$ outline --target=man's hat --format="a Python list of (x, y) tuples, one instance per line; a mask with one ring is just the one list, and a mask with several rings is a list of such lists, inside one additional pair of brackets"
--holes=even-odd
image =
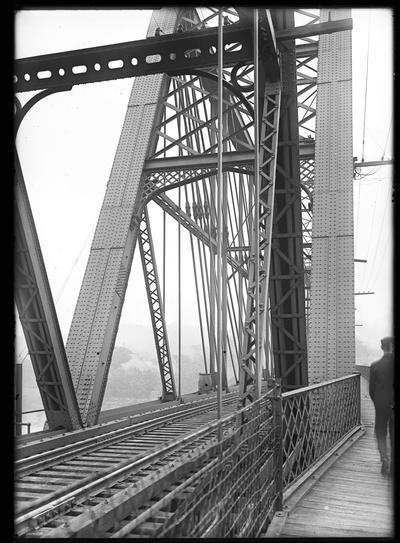
[(388, 348), (393, 345), (394, 341), (394, 339), (392, 336), (388, 336), (381, 339), (381, 345), (383, 349), (386, 348)]

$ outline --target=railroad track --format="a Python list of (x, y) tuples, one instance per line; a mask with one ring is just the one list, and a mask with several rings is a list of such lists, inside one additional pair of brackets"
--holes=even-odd
[[(213, 425), (216, 418), (216, 405), (214, 399), (165, 414), (161, 412), (155, 419), (139, 422), (132, 426), (120, 428), (73, 443), (19, 459), (16, 463), (15, 501), (17, 514), (15, 522), (16, 534), (21, 537), (89, 537), (95, 534), (103, 534), (110, 530), (106, 518), (115, 529), (115, 503), (130, 503), (118, 507), (118, 517), (122, 520), (131, 514), (132, 506), (136, 510), (160, 493), (172, 491), (180, 485), (179, 478), (187, 479), (193, 466), (192, 458), (198, 455), (198, 451), (212, 446), (216, 438), (216, 430)], [(232, 413), (237, 403), (237, 393), (230, 393), (223, 397), (223, 414)], [(200, 461), (196, 459), (196, 469), (209, 460), (207, 455)]]

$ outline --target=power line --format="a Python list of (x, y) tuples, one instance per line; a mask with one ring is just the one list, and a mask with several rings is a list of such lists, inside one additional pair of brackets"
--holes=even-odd
[[(383, 149), (381, 145), (377, 140), (374, 135), (369, 129), (369, 128), (365, 122), (365, 127), (367, 131), (374, 140), (381, 150), (383, 151)], [(362, 123), (363, 121), (363, 119), (356, 109), (357, 108), (353, 107), (353, 110), (356, 114), (360, 120)]]
[(371, 287), (373, 288), (380, 274), (382, 267), (383, 263), (385, 260), (385, 258), (387, 250), (389, 244), (388, 241), (385, 245), (385, 249), (380, 260), (380, 264), (377, 272), (374, 278), (374, 279), (371, 283)]
[(364, 112), (363, 129), (362, 152), (362, 163), (364, 160), (364, 153), (365, 137), (366, 115), (367, 98), (368, 80), (369, 60), (369, 56), (370, 34), (370, 18), (371, 12), (369, 9), (368, 30), (367, 55), (366, 76), (365, 85), (365, 89)]
[[(368, 262), (368, 257), (370, 249), (372, 237), (372, 231), (374, 223), (375, 214), (376, 206), (376, 198), (374, 202), (374, 207), (372, 217), (372, 219), (370, 223), (370, 230), (368, 238), (369, 238), (368, 243), (367, 251), (366, 254), (366, 258)], [(363, 271), (362, 283), (365, 284), (366, 268), (364, 266)]]
[(391, 191), (390, 189), (390, 185), (389, 185), (385, 206), (382, 216), (382, 218), (377, 239), (377, 243), (376, 245), (375, 252), (372, 265), (371, 268), (371, 276), (370, 274), (371, 278), (374, 271), (377, 253), (380, 246), (380, 241), (382, 230), (383, 225), (386, 213), (387, 204), (388, 204)]

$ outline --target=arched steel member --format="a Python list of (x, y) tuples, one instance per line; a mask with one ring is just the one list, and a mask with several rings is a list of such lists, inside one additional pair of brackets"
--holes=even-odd
[[(15, 300), (21, 324), (32, 363), (48, 424), (50, 430), (61, 428), (69, 430), (80, 428), (82, 423), (55, 308), (30, 204), (18, 155), (15, 148), (15, 180), (14, 184), (15, 210), (15, 224), (14, 228), (15, 244), (15, 260), (14, 264), (15, 276)], [(48, 89), (35, 95), (23, 107), (16, 96), (15, 124), (14, 129), (16, 135), (23, 119), (30, 109), (41, 99), (54, 93), (71, 89), (66, 87), (62, 89)]]

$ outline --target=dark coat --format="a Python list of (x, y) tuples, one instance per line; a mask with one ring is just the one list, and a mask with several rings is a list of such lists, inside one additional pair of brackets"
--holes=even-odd
[(391, 353), (385, 353), (381, 359), (371, 364), (370, 369), (369, 392), (370, 396), (376, 407), (383, 408), (392, 407), (394, 399), (394, 355)]

